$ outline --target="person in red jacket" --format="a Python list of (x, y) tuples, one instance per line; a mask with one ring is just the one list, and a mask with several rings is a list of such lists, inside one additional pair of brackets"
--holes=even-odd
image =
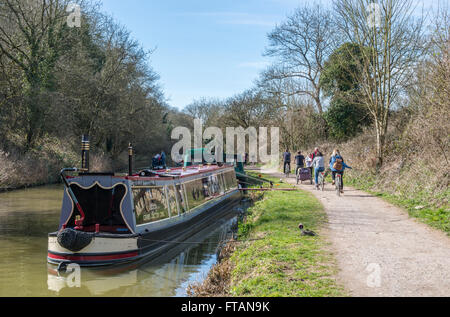
[(313, 161), (314, 159), (318, 154), (319, 153), (320, 153), (319, 149), (320, 148), (316, 147), (313, 153), (311, 158), (312, 158)]

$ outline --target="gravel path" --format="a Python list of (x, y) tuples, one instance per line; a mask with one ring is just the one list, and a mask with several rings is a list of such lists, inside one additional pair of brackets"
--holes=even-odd
[[(400, 209), (378, 198), (364, 192), (347, 187), (344, 196), (338, 197), (333, 188), (329, 183), (323, 192), (317, 191), (310, 185), (299, 185), (301, 189), (312, 192), (321, 202), (325, 207), (329, 220), (328, 228), (321, 234), (326, 234), (330, 240), (339, 268), (338, 280), (347, 290), (351, 296), (363, 297), (368, 296), (406, 297), (413, 296), (450, 296), (450, 238), (443, 233), (431, 228), (415, 219), (409, 217), (406, 211)], [(289, 182), (295, 184), (295, 179), (290, 177)], [(281, 173), (273, 175), (281, 178)]]

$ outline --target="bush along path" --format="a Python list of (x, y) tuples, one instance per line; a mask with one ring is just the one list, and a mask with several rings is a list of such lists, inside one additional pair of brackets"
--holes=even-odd
[[(327, 218), (322, 206), (312, 194), (302, 191), (287, 192), (279, 191), (265, 192), (263, 198), (248, 210), (247, 219), (239, 225), (238, 242), (225, 249), (228, 256), (212, 269), (204, 283), (190, 288), (192, 295), (201, 296), (238, 296), (263, 297), (342, 296), (346, 294), (336, 281), (337, 267), (335, 259), (329, 249), (329, 244), (322, 234), (322, 230)], [(304, 227), (305, 231), (310, 230), (318, 235), (313, 236), (301, 234), (299, 227), (300, 222)]]
[[(332, 244), (332, 249), (336, 256), (339, 268), (338, 280), (343, 284), (351, 296), (448, 296), (450, 292), (450, 239), (444, 232), (434, 229), (414, 218), (410, 218), (407, 212), (381, 199), (362, 191), (346, 187), (344, 196), (338, 197), (329, 183), (323, 192), (315, 190), (312, 185), (299, 185), (301, 189), (311, 192), (324, 206), (328, 218), (327, 235)], [(287, 181), (293, 184), (296, 179), (292, 178)]]

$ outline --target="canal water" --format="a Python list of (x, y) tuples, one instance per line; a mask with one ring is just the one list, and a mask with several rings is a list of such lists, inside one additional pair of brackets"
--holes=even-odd
[(55, 267), (47, 264), (47, 233), (57, 231), (63, 191), (62, 186), (47, 186), (0, 194), (0, 296), (115, 296), (137, 296), (160, 297), (187, 296), (186, 289), (188, 285), (200, 282), (205, 278), (212, 265), (216, 263), (216, 254), (217, 246), (232, 234), (231, 228), (236, 224), (236, 216), (224, 219), (175, 248), (170, 252), (151, 262), (134, 264), (112, 269), (90, 269), (70, 267), (65, 274), (58, 274)]

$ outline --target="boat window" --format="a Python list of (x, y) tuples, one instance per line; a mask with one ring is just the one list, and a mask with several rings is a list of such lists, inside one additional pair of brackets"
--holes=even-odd
[(229, 171), (231, 172), (226, 172), (224, 175), (227, 188), (227, 190), (233, 189), (237, 188), (237, 182), (235, 174), (233, 171)]
[(226, 188), (226, 184), (224, 179), (224, 175), (223, 173), (218, 175), (221, 191), (222, 195), (227, 189)]
[(229, 188), (227, 184), (226, 174), (224, 173), (223, 173), (220, 175), (223, 183), (224, 190), (225, 192), (228, 191)]
[(226, 189), (224, 185), (226, 183), (222, 180), (221, 182), (222, 175), (213, 175), (200, 179), (196, 180), (185, 184), (185, 185), (189, 208), (192, 210), (215, 197), (222, 195)]
[(184, 190), (183, 186), (181, 184), (177, 184), (179, 185), (176, 185), (176, 191), (177, 197), (180, 207), (180, 212), (183, 213), (188, 212), (187, 207), (185, 199), (186, 196)]
[(223, 194), (223, 192), (220, 185), (219, 177), (218, 176), (220, 175), (212, 175), (208, 177), (208, 184), (210, 192), (210, 196), (217, 196)]
[(191, 210), (195, 209), (195, 208), (204, 203), (205, 199), (205, 193), (207, 198), (208, 194), (207, 192), (205, 192), (202, 180), (198, 179), (199, 180), (192, 181), (185, 184), (186, 191), (188, 199), (188, 204)]
[(151, 187), (145, 188), (133, 189), (134, 203), (135, 212), (136, 216), (136, 224), (138, 225), (164, 219), (169, 217), (168, 205), (165, 192), (164, 187)]
[(176, 196), (175, 187), (172, 185), (171, 185), (167, 187), (168, 191), (168, 195), (170, 210), (170, 214), (172, 217), (178, 215), (177, 199)]

